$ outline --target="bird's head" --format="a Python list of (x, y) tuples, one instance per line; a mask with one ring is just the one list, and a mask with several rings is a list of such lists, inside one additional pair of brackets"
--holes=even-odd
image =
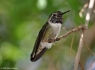
[(62, 23), (62, 15), (70, 11), (71, 10), (69, 10), (65, 12), (57, 11), (55, 12), (50, 15), (49, 20), (51, 23)]

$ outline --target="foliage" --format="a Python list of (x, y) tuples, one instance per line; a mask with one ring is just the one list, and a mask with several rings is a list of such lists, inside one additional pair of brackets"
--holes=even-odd
[[(79, 12), (82, 7), (83, 7), (83, 3), (82, 0), (45, 0), (0, 0), (0, 67), (16, 67), (20, 69), (18, 70), (30, 70), (29, 68), (33, 69), (35, 67), (35, 63), (30, 62), (30, 55), (32, 51), (34, 44), (35, 41), (39, 31), (44, 24), (45, 24), (47, 20), (49, 15), (53, 12), (59, 10), (63, 11), (63, 12), (70, 9), (71, 11), (71, 12), (63, 16), (64, 19), (64, 23), (63, 25), (66, 25), (67, 27), (71, 27), (71, 28), (78, 25), (82, 25), (80, 23), (84, 24), (84, 18), (80, 18), (79, 16)], [(47, 70), (45, 69), (54, 70), (59, 70), (63, 69), (66, 70), (70, 70), (73, 66), (74, 58), (76, 51), (77, 45), (78, 47), (79, 38), (79, 34), (76, 34), (76, 40), (75, 38), (74, 43), (72, 51), (69, 57), (69, 48), (71, 43), (72, 35), (62, 40), (55, 43), (57, 45), (53, 45), (53, 47), (46, 52), (42, 58), (43, 58), (42, 60), (40, 59), (41, 62), (38, 62), (37, 64), (40, 69), (38, 70)], [(61, 35), (65, 33), (66, 32), (65, 30), (63, 31), (62, 29)], [(67, 21), (70, 23), (66, 23), (65, 21)], [(66, 66), (68, 65), (69, 67), (67, 68)], [(28, 66), (29, 64), (30, 66), (30, 67)]]

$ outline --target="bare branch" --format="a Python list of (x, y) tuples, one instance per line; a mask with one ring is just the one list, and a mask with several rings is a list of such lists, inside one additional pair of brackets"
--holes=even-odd
[(74, 32), (81, 30), (85, 30), (87, 28), (84, 26), (80, 26), (78, 27), (73, 29), (68, 32), (64, 35), (59, 37), (58, 39), (57, 37), (55, 41), (61, 40), (60, 39), (65, 37)]
[(66, 34), (55, 39), (44, 40), (46, 43), (46, 41), (50, 43), (53, 42), (58, 41), (63, 38), (64, 38), (70, 34), (77, 31), (81, 30), (85, 30), (87, 28), (84, 26), (80, 26), (78, 27), (73, 29), (66, 33)]
[(73, 33), (73, 38), (72, 39), (70, 48), (69, 53), (70, 55), (71, 52), (74, 40), (74, 35)]
[[(77, 70), (78, 69), (78, 65), (80, 60), (81, 53), (83, 45), (84, 32), (83, 30), (83, 33), (81, 35), (79, 45), (77, 53), (75, 59), (74, 70)], [(86, 16), (85, 24), (86, 28), (88, 28), (88, 24), (90, 19), (91, 14), (94, 4), (94, 0), (90, 0), (88, 10)]]
[(88, 3), (86, 3), (80, 11), (79, 14), (80, 17), (83, 17), (83, 13), (88, 6)]

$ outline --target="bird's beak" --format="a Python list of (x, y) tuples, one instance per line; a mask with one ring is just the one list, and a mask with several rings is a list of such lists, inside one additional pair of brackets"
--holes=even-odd
[(67, 11), (62, 13), (62, 15), (68, 12), (70, 12), (70, 10)]

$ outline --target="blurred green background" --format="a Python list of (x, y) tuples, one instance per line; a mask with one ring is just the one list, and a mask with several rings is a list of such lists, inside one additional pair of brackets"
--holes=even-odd
[[(50, 14), (54, 12), (59, 10), (63, 12), (68, 11), (66, 10), (71, 10), (71, 12), (64, 15), (63, 18), (63, 27), (66, 27), (68, 30), (63, 30), (62, 28), (60, 35), (62, 35), (66, 33), (67, 31), (71, 29), (76, 27), (85, 23), (85, 16), (87, 11), (87, 7), (83, 13), (83, 17), (81, 17), (80, 18), (79, 13), (85, 4), (89, 2), (89, 0), (0, 0), (0, 68), (13, 68), (17, 68), (17, 70), (73, 70), (73, 66), (75, 57), (77, 51), (80, 35), (80, 33), (78, 32), (74, 33), (74, 40), (73, 47), (71, 52), (69, 52), (71, 44), (73, 34), (72, 34), (65, 38), (55, 43), (56, 44), (44, 54), (42, 58), (35, 62), (31, 62), (30, 59), (30, 55), (33, 49), (35, 41), (37, 37), (38, 33), (41, 28), (46, 22)], [(95, 49), (95, 47), (94, 49), (95, 43), (94, 45), (95, 37), (95, 24), (94, 26), (95, 20), (95, 16), (93, 16), (90, 21), (90, 25), (86, 38), (87, 42), (91, 48), (94, 53)], [(84, 50), (82, 54), (81, 61), (82, 62), (81, 64), (85, 67), (86, 60), (90, 55), (90, 53), (84, 46), (83, 50)], [(91, 14), (95, 15), (95, 11)], [(11, 69), (14, 70), (16, 69)], [(4, 69), (6, 70), (8, 69)]]

